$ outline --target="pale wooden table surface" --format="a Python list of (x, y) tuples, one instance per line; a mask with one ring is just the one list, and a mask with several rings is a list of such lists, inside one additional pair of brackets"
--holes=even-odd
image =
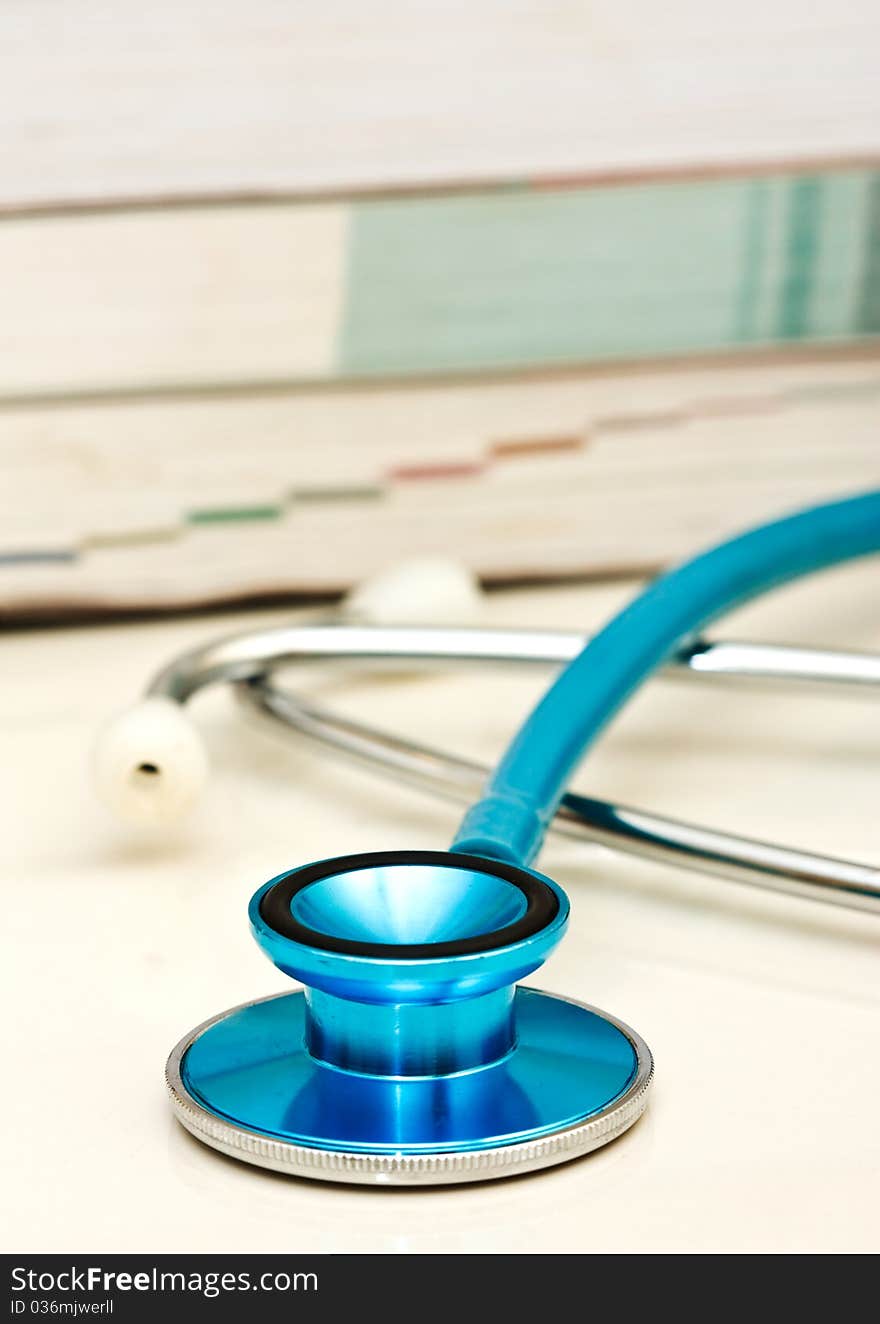
[[(657, 1080), (650, 1111), (632, 1132), (603, 1152), (541, 1175), (481, 1186), (415, 1192), (325, 1186), (273, 1176), (222, 1158), (187, 1137), (170, 1116), (161, 1080), (165, 1055), (185, 1030), (218, 1010), (283, 987), (248, 935), (244, 908), (254, 886), (286, 866), (340, 851), (444, 845), (456, 825), (455, 811), (244, 725), (224, 693), (204, 695), (194, 708), (216, 767), (201, 811), (177, 838), (152, 847), (129, 839), (93, 804), (86, 770), (90, 743), (102, 720), (135, 697), (150, 673), (174, 652), (217, 632), (286, 618), (273, 613), (6, 636), (0, 651), (3, 833), (0, 837), (4, 924), (4, 1249), (26, 1251), (567, 1250), (636, 1249), (875, 1250), (880, 1146), (877, 1131), (880, 920), (619, 858), (589, 856), (573, 843), (548, 843), (541, 865), (568, 887), (574, 903), (571, 935), (538, 979), (542, 986), (605, 1007), (640, 1029), (656, 1054)], [(880, 862), (876, 703), (859, 699), (657, 682), (628, 710), (581, 774), (580, 785), (595, 793), (775, 840)], [(459, 672), (400, 681), (312, 677), (309, 685), (353, 712), (491, 758), (538, 689), (534, 673)], [(729, 635), (880, 648), (875, 562), (829, 574), (739, 615)], [(619, 587), (496, 594), (487, 611), (494, 623), (596, 624), (627, 591)]]

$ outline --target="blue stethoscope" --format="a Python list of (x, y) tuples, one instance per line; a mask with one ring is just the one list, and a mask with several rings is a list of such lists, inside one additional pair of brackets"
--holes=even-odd
[[(544, 962), (566, 931), (570, 906), (564, 890), (532, 867), (556, 814), (577, 819), (588, 835), (650, 838), (650, 831), (611, 819), (596, 803), (565, 795), (565, 787), (583, 756), (635, 689), (659, 667), (700, 654), (699, 632), (728, 610), (775, 586), (830, 565), (880, 550), (880, 491), (799, 512), (723, 543), (657, 579), (571, 658), (516, 735), (446, 852), (399, 850), (339, 857), (291, 869), (260, 887), (249, 904), (250, 927), (259, 946), (277, 967), (304, 987), (224, 1012), (186, 1035), (168, 1058), (167, 1079), (174, 1113), (192, 1134), (217, 1150), (262, 1167), (341, 1182), (426, 1185), (503, 1177), (567, 1161), (609, 1142), (633, 1124), (645, 1108), (653, 1072), (651, 1053), (637, 1033), (602, 1011), (519, 984)], [(230, 679), (250, 690), (251, 700), (272, 711), (272, 689), (264, 681), (278, 657), (270, 645), (248, 649), (241, 639), (166, 672), (150, 691), (156, 704), (180, 703), (209, 679)], [(877, 870), (789, 852), (774, 884), (875, 910), (880, 899)], [(773, 877), (772, 847), (763, 859), (728, 837), (716, 853), (734, 877), (751, 865)], [(277, 699), (274, 715), (308, 732), (308, 708), (293, 716)], [(134, 770), (149, 782), (160, 766), (142, 757)], [(713, 851), (691, 835), (690, 850), (709, 864)], [(376, 736), (365, 729), (346, 732), (349, 746)], [(403, 756), (430, 760), (431, 752), (409, 744)], [(184, 763), (186, 738), (174, 728)]]

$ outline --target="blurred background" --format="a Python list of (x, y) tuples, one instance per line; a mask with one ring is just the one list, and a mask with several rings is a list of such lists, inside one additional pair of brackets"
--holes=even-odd
[(880, 10), (866, 0), (721, 4), (635, 0), (445, 0), (441, 3), (274, 0), (160, 0), (149, 6), (79, 0), (6, 0), (0, 9), (0, 289), (0, 619), (11, 625), (329, 597), (406, 556), (455, 552), (489, 585), (643, 574), (752, 519), (880, 480), (880, 80), (877, 75)]

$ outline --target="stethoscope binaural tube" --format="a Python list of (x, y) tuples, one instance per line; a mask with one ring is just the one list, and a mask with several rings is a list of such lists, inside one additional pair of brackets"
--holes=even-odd
[[(277, 674), (297, 664), (318, 661), (323, 665), (402, 667), (461, 664), (556, 665), (573, 660), (585, 646), (583, 636), (574, 631), (402, 625), (368, 625), (336, 620), (275, 627), (211, 641), (172, 660), (150, 682), (145, 699), (109, 724), (96, 748), (95, 766), (101, 794), (112, 810), (127, 820), (155, 827), (186, 811), (198, 795), (207, 772), (207, 760), (196, 726), (184, 715), (183, 706), (208, 685), (237, 682), (252, 704), (286, 727), (386, 772), (465, 803), (484, 781), (487, 769), (404, 738), (354, 724), (278, 688)], [(559, 822), (560, 829), (624, 852), (725, 878), (843, 905), (876, 910), (880, 905), (880, 872), (872, 866), (732, 834), (596, 799), (567, 806)], [(824, 692), (857, 694), (880, 686), (880, 658), (875, 654), (689, 637), (671, 654), (663, 674), (713, 684), (791, 683)]]
[[(880, 869), (874, 866), (758, 840), (626, 806), (566, 792), (549, 827), (590, 845), (618, 851), (657, 863), (825, 903), (880, 914)], [(480, 791), (491, 771), (485, 765), (342, 716), (289, 691), (269, 675), (236, 684), (236, 693), (245, 706), (289, 732), (404, 783), (419, 787), (454, 803), (468, 805)]]

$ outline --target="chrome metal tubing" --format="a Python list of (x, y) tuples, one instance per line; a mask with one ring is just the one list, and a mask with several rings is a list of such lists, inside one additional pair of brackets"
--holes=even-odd
[[(880, 914), (880, 868), (776, 845), (569, 793), (564, 797), (552, 827), (557, 832), (657, 862), (793, 895)], [(352, 720), (305, 701), (262, 676), (236, 686), (237, 695), (251, 708), (322, 746), (407, 783), (427, 789), (451, 801), (469, 803), (489, 771), (485, 766)]]
[[(312, 660), (380, 664), (382, 668), (469, 663), (526, 663), (553, 666), (569, 662), (585, 644), (587, 636), (574, 632), (543, 630), (433, 627), (380, 627), (322, 622), (245, 633), (221, 639), (182, 655), (165, 667), (148, 686), (148, 694), (185, 702), (201, 688), (214, 683), (249, 680), (271, 669)], [(880, 686), (880, 659), (879, 655), (753, 643), (695, 640), (671, 662), (664, 673), (709, 680), (746, 681), (782, 681), (845, 689)]]

